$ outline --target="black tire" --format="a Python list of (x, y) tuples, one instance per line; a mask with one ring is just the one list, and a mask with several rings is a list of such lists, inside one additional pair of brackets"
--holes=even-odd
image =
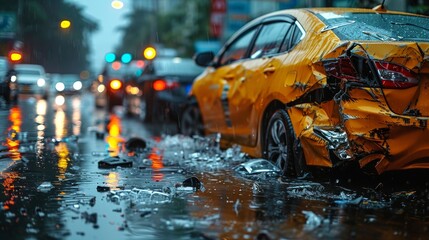
[(263, 145), (264, 158), (272, 162), (280, 168), (285, 176), (301, 177), (305, 175), (306, 171), (305, 162), (301, 147), (295, 136), (290, 118), (285, 110), (277, 110), (271, 117), (266, 128)]
[(192, 136), (196, 135), (200, 136), (204, 135), (204, 127), (202, 119), (201, 113), (197, 104), (195, 102), (194, 104), (190, 104), (184, 107), (184, 108), (179, 118), (179, 133), (180, 133), (187, 136)]

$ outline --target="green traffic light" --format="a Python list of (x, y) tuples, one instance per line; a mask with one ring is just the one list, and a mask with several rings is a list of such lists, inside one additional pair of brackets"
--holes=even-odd
[(132, 55), (129, 53), (124, 53), (121, 57), (122, 64), (123, 63), (130, 63), (132, 59)]
[(105, 61), (109, 63), (114, 62), (116, 59), (116, 55), (113, 53), (107, 53), (105, 56)]

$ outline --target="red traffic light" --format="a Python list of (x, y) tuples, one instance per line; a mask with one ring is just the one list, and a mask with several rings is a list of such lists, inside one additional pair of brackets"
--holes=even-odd
[(16, 63), (21, 61), (23, 56), (22, 57), (22, 53), (19, 51), (14, 50), (9, 52), (9, 59), (12, 63)]

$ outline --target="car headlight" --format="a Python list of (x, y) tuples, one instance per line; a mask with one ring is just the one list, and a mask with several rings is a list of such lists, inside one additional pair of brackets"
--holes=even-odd
[(41, 87), (45, 86), (45, 82), (46, 84), (45, 79), (41, 78), (40, 78), (37, 80), (37, 86)]
[(82, 82), (81, 81), (77, 81), (73, 83), (73, 89), (77, 91), (81, 90), (82, 88)]
[(101, 84), (97, 87), (97, 91), (100, 93), (104, 92), (105, 90), (105, 85)]
[(55, 97), (55, 104), (59, 106), (60, 106), (64, 105), (65, 101), (65, 100), (64, 96), (60, 95), (59, 95)]
[(56, 82), (55, 89), (59, 92), (60, 92), (64, 91), (65, 87), (64, 83), (60, 82), (58, 82), (57, 84)]
[(16, 82), (17, 78), (16, 75), (12, 75), (10, 79), (11, 82)]

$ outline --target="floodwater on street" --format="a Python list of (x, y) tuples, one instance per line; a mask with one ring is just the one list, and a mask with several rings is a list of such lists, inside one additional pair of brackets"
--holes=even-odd
[[(419, 173), (423, 182), (414, 183), (415, 179), (405, 179), (400, 185), (355, 178), (337, 179), (289, 179), (279, 176), (278, 169), (261, 159), (250, 159), (236, 147), (221, 150), (218, 146), (218, 136), (196, 137), (191, 138), (176, 134), (171, 126), (145, 125), (137, 120), (118, 114), (109, 115), (102, 109), (95, 108), (94, 97), (90, 94), (66, 96), (65, 105), (56, 106), (53, 95), (46, 100), (22, 95), (17, 106), (3, 106), (0, 110), (1, 149), (0, 154), (1, 183), (0, 188), (0, 239), (317, 239), (427, 239), (429, 232), (429, 197), (427, 173)], [(128, 144), (133, 139), (143, 139), (147, 144), (131, 150)], [(115, 168), (108, 164), (122, 165)]]

